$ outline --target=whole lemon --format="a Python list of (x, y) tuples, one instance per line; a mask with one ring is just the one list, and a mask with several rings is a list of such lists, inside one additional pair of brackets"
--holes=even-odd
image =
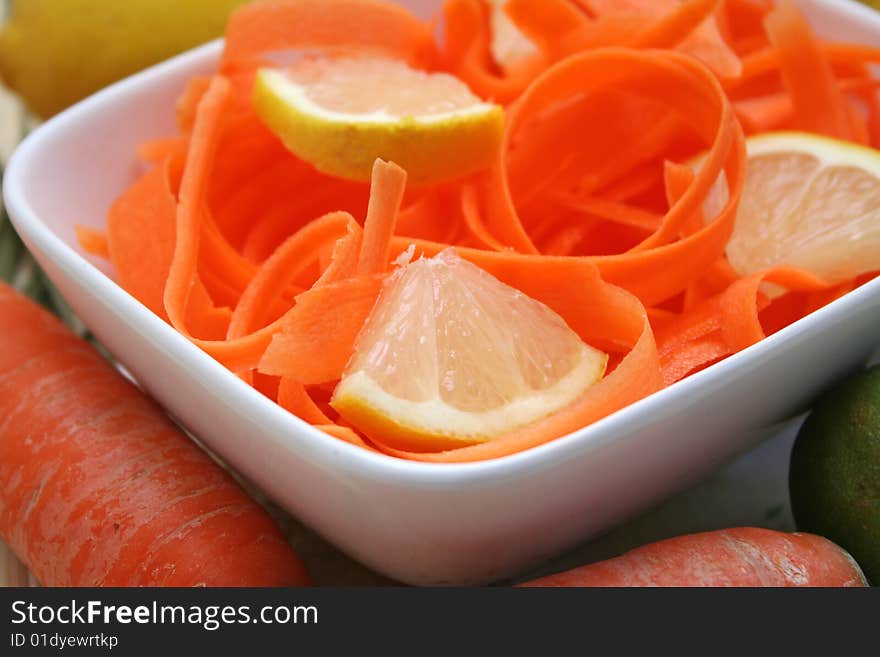
[(98, 89), (139, 70), (220, 35), (231, 10), (245, 0), (13, 0), (6, 24), (0, 33), (0, 75), (7, 86), (19, 93), (33, 112), (45, 118), (87, 96)]

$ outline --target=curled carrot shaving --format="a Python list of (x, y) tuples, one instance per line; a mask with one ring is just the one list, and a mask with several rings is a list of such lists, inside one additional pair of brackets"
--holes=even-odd
[(779, 60), (781, 73), (786, 90), (791, 97), (798, 128), (841, 139), (851, 139), (851, 131), (847, 112), (829, 62), (803, 16), (799, 12), (791, 0), (780, 0), (779, 4), (765, 19), (766, 29), (771, 42), (775, 47)]
[(326, 215), (312, 222), (289, 238), (267, 258), (240, 297), (233, 313), (227, 335), (228, 340), (241, 337), (266, 325), (270, 320), (265, 315), (266, 311), (281, 299), (280, 295), (290, 283), (296, 283), (325, 247), (332, 247), (351, 230), (360, 230), (348, 212), (338, 212)]
[[(591, 258), (606, 279), (633, 292), (650, 306), (683, 290), (696, 271), (702, 271), (721, 255), (733, 227), (735, 203), (745, 175), (745, 158), (743, 137), (732, 108), (717, 79), (691, 59), (670, 51), (647, 52), (621, 49), (604, 49), (571, 57), (552, 68), (525, 92), (508, 114), (503, 150), (487, 190), (487, 227), (500, 242), (525, 253), (537, 252), (518, 214), (513, 196), (506, 157), (520, 124), (573, 96), (612, 85), (643, 95), (653, 94), (670, 102), (678, 110), (690, 117), (693, 128), (710, 148), (705, 164), (689, 189), (667, 212), (660, 229), (669, 232), (694, 213), (723, 168), (733, 191), (730, 201), (719, 216), (699, 231), (678, 242), (639, 251)], [(662, 279), (650, 274), (661, 270), (665, 272)]]
[(443, 57), (446, 68), (466, 82), (473, 91), (481, 97), (505, 104), (516, 98), (546, 64), (541, 56), (518, 64), (515, 71), (500, 72), (498, 63), (493, 61), (490, 51), (491, 32), (488, 20), (488, 8), (482, 0), (446, 0), (443, 7), (444, 23), (444, 48)]
[[(294, 306), (285, 318), (280, 330), (267, 347), (259, 363), (259, 370), (264, 373), (281, 376), (290, 376), (305, 384), (322, 383), (339, 379), (354, 349), (355, 340), (377, 297), (383, 280), (382, 276), (374, 274), (356, 276), (316, 287), (298, 296)], [(328, 313), (327, 307), (333, 307), (333, 312)], [(319, 359), (314, 354), (322, 354)]]
[(302, 383), (290, 377), (283, 377), (280, 382), (278, 393), (278, 403), (287, 410), (313, 425), (331, 425), (332, 422), (313, 400)]
[[(285, 317), (282, 330), (274, 337), (259, 364), (259, 370), (266, 374), (293, 377), (304, 385), (338, 380), (354, 349), (355, 340), (378, 295), (392, 248), (392, 239), (407, 174), (397, 165), (377, 160), (372, 173), (372, 195), (366, 218), (355, 270), (346, 277), (344, 271), (337, 270), (319, 280), (311, 289), (298, 296), (295, 305)], [(335, 254), (347, 260), (353, 255), (348, 245), (343, 241)], [(321, 358), (314, 358), (315, 353), (323, 354)], [(333, 312), (326, 311), (332, 306)]]
[(509, 0), (504, 7), (505, 11), (528, 38), (544, 51), (549, 60), (555, 61), (565, 54), (564, 45), (573, 35), (587, 28), (588, 20), (578, 8), (565, 0), (545, 0), (539, 4), (526, 0)]
[(392, 236), (395, 230), (399, 208), (402, 201), (406, 182), (406, 172), (395, 164), (377, 160), (372, 171), (372, 183), (374, 191), (371, 195), (368, 207), (361, 250), (358, 263), (358, 273), (363, 274), (381, 273), (386, 269), (389, 263)]
[(189, 336), (185, 318), (189, 297), (196, 274), (200, 232), (200, 224), (209, 170), (219, 134), (219, 118), (229, 93), (229, 85), (225, 79), (219, 76), (212, 79), (199, 104), (186, 165), (181, 183), (177, 208), (176, 235), (173, 255), (164, 291), (164, 304), (166, 313), (172, 325), (183, 334)]

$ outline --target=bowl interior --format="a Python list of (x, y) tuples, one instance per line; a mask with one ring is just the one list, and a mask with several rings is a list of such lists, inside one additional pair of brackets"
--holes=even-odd
[[(136, 86), (124, 81), (58, 116), (44, 127), (43, 141), (51, 141), (51, 149), (40, 149), (26, 162), (27, 168), (18, 179), (21, 183), (21, 192), (37, 216), (49, 230), (105, 273), (112, 275), (112, 267), (102, 259), (90, 257), (80, 249), (75, 234), (76, 224), (104, 229), (108, 210), (117, 196), (146, 170), (137, 157), (137, 146), (148, 139), (176, 134), (175, 103), (190, 76), (210, 72), (221, 44), (213, 43), (142, 73)], [(94, 111), (87, 111), (90, 104)]]

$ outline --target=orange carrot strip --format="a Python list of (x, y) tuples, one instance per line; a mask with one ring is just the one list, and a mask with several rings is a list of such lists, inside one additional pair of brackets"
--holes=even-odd
[[(734, 78), (742, 74), (742, 64), (740, 59), (721, 34), (717, 18), (718, 12), (716, 8), (715, 17), (709, 17), (681, 42), (679, 49), (683, 52), (695, 57), (711, 68), (722, 79)], [(686, 16), (687, 11), (682, 9), (681, 24), (685, 24), (688, 19), (694, 17), (699, 11), (699, 3), (695, 1), (690, 6), (691, 16)]]
[[(152, 311), (167, 321), (163, 299), (165, 283), (174, 251), (176, 200), (171, 191), (172, 161), (168, 160), (160, 166), (152, 170), (133, 185), (112, 205), (108, 215), (107, 235), (110, 258), (120, 285)], [(230, 316), (229, 309), (214, 307), (204, 286), (197, 276), (186, 313), (186, 322), (195, 335), (210, 338), (220, 338), (225, 335)]]
[(595, 226), (588, 224), (586, 225), (570, 225), (556, 231), (541, 244), (541, 250), (543, 254), (554, 256), (567, 256), (571, 255), (593, 230)]
[(763, 24), (764, 17), (773, 7), (773, 0), (723, 0), (722, 9), (725, 15), (723, 22), (732, 42), (739, 42), (764, 36), (766, 40)]
[[(689, 234), (698, 232), (702, 223), (702, 214), (701, 209), (698, 205), (690, 215), (685, 212), (668, 212), (663, 218), (660, 224), (654, 232), (642, 242), (633, 248), (631, 252), (644, 251), (670, 243), (678, 237), (686, 227), (692, 228)], [(694, 186), (695, 174), (691, 167), (666, 161), (664, 165), (664, 174), (666, 194), (670, 208), (674, 208), (685, 198), (690, 188)]]
[(461, 207), (464, 220), (468, 228), (481, 245), (492, 250), (504, 250), (504, 245), (493, 237), (483, 222), (482, 215), (479, 205), (480, 200), (476, 188), (472, 185), (465, 185), (461, 191)]
[[(210, 299), (200, 298), (198, 280), (196, 269), (203, 204), (212, 159), (217, 143), (220, 121), (229, 91), (229, 84), (220, 76), (213, 78), (211, 85), (200, 102), (181, 185), (179, 202), (176, 211), (176, 225), (173, 251), (167, 275), (157, 279), (164, 281), (162, 301), (169, 322), (180, 332), (198, 346), (232, 370), (246, 370), (255, 367), (274, 334), (281, 328), (281, 319), (255, 332), (236, 340), (223, 341), (227, 329), (225, 325), (220, 335), (212, 334), (206, 339), (196, 338), (194, 325), (190, 320), (189, 310), (204, 307), (206, 313), (211, 310)], [(110, 249), (113, 255), (113, 238), (111, 233)], [(205, 313), (197, 312), (199, 319)]]
[[(223, 185), (224, 199), (211, 199), (212, 214), (218, 228), (234, 248), (240, 248), (249, 232), (254, 228), (252, 218), (263, 216), (273, 209), (291, 202), (283, 203), (283, 199), (279, 198), (281, 190), (292, 189), (310, 189), (316, 185), (316, 176), (306, 168), (304, 164), (290, 158), (273, 158), (262, 169), (251, 171), (245, 171), (231, 165), (228, 173), (218, 171), (216, 185)], [(237, 156), (236, 152), (219, 151), (218, 163)]]
[(210, 271), (215, 273), (223, 286), (231, 292), (231, 298), (225, 301), (232, 306), (252, 279), (256, 271), (256, 267), (232, 247), (220, 231), (207, 208), (203, 208), (203, 212), (200, 224), (199, 250), (198, 259), (200, 271)]
[(694, 29), (711, 15), (715, 8), (719, 4), (719, 0), (685, 0), (674, 7), (646, 29), (634, 37), (629, 45), (641, 48), (673, 48), (687, 38)]
[[(354, 340), (374, 303), (384, 277), (381, 273), (355, 275), (354, 264), (357, 253), (357, 271), (385, 271), (391, 246), (390, 240), (405, 181), (405, 172), (395, 165), (376, 161), (370, 206), (362, 238), (360, 231), (347, 224), (348, 235), (336, 244), (331, 265), (313, 288), (297, 296), (295, 305), (281, 320), (283, 328), (273, 339), (258, 363), (260, 372), (294, 379), (305, 384), (333, 381), (339, 378), (354, 348)], [(315, 353), (323, 354), (321, 359), (314, 358)], [(327, 307), (334, 307), (334, 312), (327, 312)]]
[(705, 0), (625, 0), (583, 0), (582, 4), (600, 19), (618, 14), (642, 16), (642, 24), (651, 25), (621, 45), (635, 45), (641, 47), (658, 47), (669, 48), (676, 46), (683, 52), (700, 59), (722, 78), (737, 77), (741, 71), (740, 61), (722, 37), (714, 17), (711, 13), (717, 3)]
[[(389, 240), (405, 182), (405, 172), (395, 165), (377, 162), (371, 196), (378, 196), (365, 223), (364, 237), (346, 221), (347, 235), (334, 248), (335, 267), (331, 267), (312, 289), (297, 296), (295, 306), (283, 316), (264, 328), (222, 344), (196, 343), (232, 369), (247, 369), (258, 365), (261, 373), (279, 376), (290, 376), (303, 383), (318, 383), (338, 379), (350, 355), (356, 335), (374, 302), (383, 276), (379, 274), (336, 279), (343, 276), (351, 276), (356, 247), (360, 247), (357, 263), (358, 272), (366, 263), (377, 269), (383, 257), (386, 264), (390, 244)], [(299, 240), (292, 240), (265, 272), (252, 293), (254, 299), (259, 298), (263, 290), (269, 289), (268, 280), (283, 274), (289, 256), (297, 252), (301, 244)], [(257, 304), (249, 300), (235, 331), (240, 332), (248, 325)], [(312, 228), (317, 232), (340, 220), (339, 214)], [(367, 229), (371, 232), (372, 245), (366, 251), (361, 244), (367, 242)], [(327, 303), (338, 309), (333, 313), (326, 312)], [(314, 353), (322, 353), (321, 363), (314, 358)]]
[(742, 72), (738, 79), (725, 79), (724, 85), (731, 97), (743, 88), (747, 88), (759, 80), (771, 74), (778, 74), (780, 60), (778, 50), (774, 47), (769, 45), (742, 58)]
[(597, 192), (620, 179), (629, 176), (637, 166), (655, 161), (668, 146), (671, 141), (681, 129), (681, 118), (673, 114), (669, 114), (654, 123), (638, 135), (638, 140), (631, 148), (619, 150), (606, 160), (601, 169), (590, 173), (582, 182), (582, 189), (589, 192)]
[(83, 250), (92, 255), (109, 260), (110, 258), (108, 239), (105, 231), (97, 230), (88, 226), (75, 225), (75, 231), (77, 240)]
[[(664, 381), (669, 384), (686, 375), (698, 367), (751, 346), (767, 336), (761, 322), (760, 313), (770, 302), (759, 290), (763, 282), (770, 282), (795, 291), (822, 291), (830, 287), (826, 282), (804, 271), (789, 267), (775, 267), (735, 281), (722, 292), (687, 312), (678, 319), (666, 323), (657, 333), (658, 350), (663, 367)], [(790, 317), (788, 324), (797, 317)]]
[(263, 213), (256, 215), (253, 225), (240, 249), (242, 256), (250, 262), (258, 265), (264, 262), (296, 228), (294, 228), (298, 223), (290, 207), (286, 203), (267, 210)]
[(545, 65), (543, 57), (537, 56), (519, 64), (514, 71), (500, 72), (489, 51), (491, 38), (486, 5), (480, 0), (445, 0), (443, 7), (444, 21), (445, 62), (450, 71), (466, 82), (473, 92), (485, 99), (504, 104), (514, 100)]
[(555, 50), (558, 58), (587, 50), (605, 47), (617, 47), (631, 42), (633, 35), (638, 33), (646, 27), (644, 17), (633, 14), (606, 14), (585, 22), (578, 28), (561, 35)]
[(290, 377), (282, 377), (278, 391), (278, 403), (285, 409), (309, 423), (315, 425), (329, 425), (333, 423), (314, 402), (302, 384)]
[(265, 261), (244, 291), (238, 304), (233, 312), (227, 335), (230, 340), (241, 337), (260, 328), (273, 319), (265, 315), (280, 298), (281, 292), (305, 269), (314, 262), (321, 250), (344, 236), (349, 229), (350, 224), (355, 224), (353, 217), (344, 211), (326, 215), (311, 222), (288, 239)]
[[(823, 89), (840, 102), (841, 111), (835, 112), (830, 109), (815, 108), (807, 118), (814, 116), (806, 125), (802, 124), (800, 115), (795, 121), (796, 109), (793, 104), (793, 97), (786, 93), (781, 95), (775, 90), (768, 95), (767, 103), (769, 111), (776, 110), (767, 121), (756, 120), (754, 125), (746, 125), (748, 130), (757, 131), (782, 125), (794, 129), (812, 129), (808, 126), (818, 122), (832, 123), (828, 131), (838, 130), (842, 124), (850, 140), (868, 144), (872, 131), (870, 114), (867, 126), (856, 106), (846, 98), (843, 92), (852, 89), (852, 82), (843, 79)], [(780, 53), (776, 48), (765, 48), (748, 56), (744, 61), (744, 73), (742, 79), (728, 84), (728, 91), (737, 99), (737, 104), (744, 104), (744, 118), (749, 121), (750, 97), (742, 97), (753, 86), (755, 81), (773, 74), (780, 75), (782, 64)], [(832, 81), (835, 68), (859, 66), (880, 61), (880, 49), (856, 44), (824, 43), (814, 39), (812, 46), (813, 51), (819, 50), (832, 66)], [(828, 83), (827, 71), (821, 72), (820, 79), (812, 82), (803, 80), (800, 86), (806, 89)], [(876, 94), (869, 92), (866, 101), (870, 107), (877, 105)], [(781, 116), (785, 101), (791, 106), (790, 112)], [(756, 99), (753, 111), (761, 111), (762, 105)], [(774, 106), (770, 100), (775, 95), (781, 96)], [(791, 75), (800, 76), (797, 70)], [(815, 114), (823, 115), (816, 120)]]
[(640, 252), (597, 257), (593, 260), (607, 280), (632, 291), (651, 305), (684, 289), (697, 271), (701, 271), (720, 256), (733, 227), (735, 199), (744, 180), (745, 160), (743, 137), (728, 101), (716, 78), (692, 59), (664, 51), (648, 52), (608, 49), (571, 57), (557, 64), (531, 86), (509, 111), (501, 158), (494, 168), (487, 189), (487, 226), (498, 240), (524, 253), (536, 251), (524, 229), (513, 201), (506, 172), (506, 155), (520, 123), (567, 96), (580, 94), (605, 85), (624, 83), (643, 94), (654, 94), (676, 104), (676, 108), (690, 116), (692, 124), (712, 146), (703, 167), (688, 190), (670, 210), (666, 219), (674, 225), (696, 212), (723, 167), (733, 190), (731, 200), (718, 217), (696, 233), (676, 242)]
[[(862, 109), (856, 105), (856, 103), (850, 101), (848, 97), (844, 96), (845, 100), (844, 107), (849, 127), (850, 141), (864, 145), (870, 145), (870, 136), (868, 124), (863, 115)], [(844, 85), (840, 85), (842, 91)]]
[(752, 134), (777, 129), (781, 126), (792, 122), (795, 112), (791, 96), (787, 93), (778, 93), (770, 95), (739, 100), (734, 103), (737, 115), (741, 122), (747, 134)]
[(180, 189), (174, 252), (164, 290), (164, 307), (170, 322), (179, 331), (189, 337), (190, 333), (186, 326), (185, 318), (186, 308), (195, 278), (199, 244), (200, 223), (209, 170), (219, 136), (219, 123), (229, 92), (229, 85), (222, 77), (216, 76), (200, 102)]
[(693, 183), (695, 176), (694, 169), (689, 165), (666, 161), (664, 164), (664, 184), (667, 202), (670, 207), (675, 205), (684, 195)]
[(686, 290), (682, 310), (686, 312), (712, 297), (720, 293), (735, 281), (739, 279), (739, 275), (734, 271), (725, 258), (721, 258), (710, 266), (701, 276), (693, 281)]
[(278, 390), (280, 383), (279, 377), (274, 377), (261, 374), (253, 370), (246, 373), (249, 377), (251, 385), (262, 394), (273, 401), (277, 403), (278, 395)]
[[(215, 225), (211, 215), (207, 208), (203, 208), (199, 228), (200, 232), (199, 269), (202, 275), (202, 280), (215, 302), (233, 306), (253, 275), (255, 268), (238, 254), (226, 241)], [(167, 156), (168, 164), (165, 170), (168, 177), (169, 189), (179, 186), (186, 154), (185, 148), (190, 140), (183, 140), (170, 149)]]
[(567, 35), (580, 29), (588, 22), (583, 13), (576, 7), (566, 0), (543, 0), (539, 4), (529, 0), (508, 0), (504, 6), (504, 11), (525, 35), (548, 55), (548, 59), (556, 59), (563, 54), (558, 49), (560, 42), (564, 41)]
[(315, 286), (336, 282), (355, 276), (362, 248), (363, 232), (359, 225), (352, 221), (347, 224), (345, 236), (337, 240), (332, 251), (330, 261), (315, 283)]
[[(285, 239), (313, 218), (342, 208), (356, 216), (363, 216), (367, 210), (368, 189), (355, 188), (326, 181), (315, 181), (314, 183), (300, 182), (295, 186), (298, 190), (296, 197), (279, 197), (273, 200), (272, 205), (262, 211), (258, 211), (240, 247), (243, 256), (252, 262), (259, 263), (266, 259)], [(245, 206), (238, 206), (235, 211), (240, 211)]]
[(661, 217), (654, 213), (627, 204), (605, 199), (586, 196), (575, 197), (571, 195), (560, 194), (554, 197), (563, 207), (587, 213), (611, 221), (624, 224), (652, 232), (657, 230), (661, 221)]
[(138, 157), (143, 161), (158, 166), (167, 159), (173, 157), (183, 159), (188, 148), (188, 139), (184, 137), (171, 137), (169, 138), (161, 138), (141, 143), (138, 147)]
[(698, 340), (685, 343), (661, 358), (661, 365), (664, 385), (670, 385), (728, 356), (732, 353), (727, 342), (717, 330), (700, 337)]
[(783, 82), (792, 99), (796, 126), (800, 129), (841, 139), (850, 139), (852, 135), (846, 105), (846, 100), (837, 86), (829, 61), (806, 20), (791, 0), (780, 0), (775, 9), (765, 18), (765, 25), (771, 42), (777, 50)]
[(231, 66), (235, 62), (274, 51), (308, 49), (354, 50), (379, 53), (411, 60), (433, 56), (433, 40), (428, 25), (415, 17), (407, 9), (395, 4), (370, 0), (264, 0), (245, 5), (233, 12), (227, 25), (226, 44), (220, 68)]
[(422, 194), (421, 197), (405, 206), (399, 213), (395, 233), (437, 241), (448, 242), (455, 242), (462, 228), (462, 221), (460, 205), (460, 190), (464, 187), (456, 183), (448, 186), (439, 186)]
[(305, 292), (297, 297), (296, 304), (284, 319), (283, 329), (274, 337), (259, 362), (258, 369), (262, 373), (291, 378), (305, 384), (322, 383), (339, 379), (353, 351), (355, 340), (378, 295), (384, 277), (379, 274), (359, 276), (321, 285)]
[[(731, 345), (723, 330), (724, 319), (723, 294), (709, 300), (675, 320), (667, 321), (657, 331), (657, 339), (664, 384), (670, 385), (682, 378), (739, 350)], [(766, 298), (763, 302), (755, 308), (762, 308), (766, 306)]]
[(178, 100), (175, 109), (178, 128), (182, 133), (187, 134), (191, 132), (195, 121), (196, 113), (199, 103), (211, 84), (211, 76), (205, 75), (192, 77), (188, 82), (183, 93)]
[(880, 62), (880, 48), (871, 45), (847, 43), (826, 42), (819, 44), (823, 51), (830, 60), (835, 63), (845, 63), (849, 64), (858, 63), (876, 63)]
[(394, 231), (406, 183), (406, 172), (395, 164), (377, 159), (372, 169), (371, 192), (365, 222), (362, 248), (358, 265), (358, 272), (362, 274), (378, 273), (385, 271), (389, 263), (390, 241)]
[[(743, 58), (743, 73), (740, 78), (725, 80), (724, 84), (728, 91), (735, 96), (739, 94), (743, 88), (747, 88), (760, 78), (780, 73), (781, 65), (781, 56), (779, 50), (775, 47), (768, 46), (749, 54)], [(880, 48), (870, 45), (821, 41), (811, 34), (813, 42), (812, 46), (820, 51), (832, 66), (832, 73), (836, 67), (849, 67), (880, 62)], [(841, 82), (841, 88), (845, 88)]]
[(638, 166), (625, 176), (603, 188), (600, 192), (603, 197), (615, 202), (627, 202), (641, 197), (662, 184), (663, 179), (660, 162), (648, 162)]
[(108, 247), (118, 283), (127, 291), (156, 314), (167, 320), (163, 300), (164, 286), (174, 247), (174, 217), (176, 202), (168, 187), (167, 165), (152, 170), (127, 189), (110, 208), (107, 221)]
[(738, 351), (758, 342), (766, 336), (759, 318), (759, 312), (762, 307), (756, 300), (760, 297), (759, 287), (764, 282), (774, 283), (791, 290), (802, 291), (820, 291), (828, 289), (831, 285), (825, 281), (803, 270), (785, 266), (778, 266), (735, 282), (720, 296), (721, 310), (723, 314), (722, 333), (733, 351)]

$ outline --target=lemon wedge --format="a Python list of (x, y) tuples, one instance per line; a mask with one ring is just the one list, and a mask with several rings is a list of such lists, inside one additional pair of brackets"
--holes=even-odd
[(378, 57), (305, 58), (285, 69), (261, 69), (257, 75), (253, 92), (253, 104), (258, 115), (280, 138), (289, 150), (327, 174), (356, 181), (369, 181), (373, 161), (379, 158), (395, 162), (407, 171), (409, 182), (416, 184), (434, 183), (456, 178), (488, 166), (499, 149), (503, 130), (504, 114), (500, 106), (482, 101), (460, 80), (446, 73), (429, 73), (411, 68), (402, 61)]
[[(780, 132), (752, 136), (747, 140), (748, 170), (732, 236), (727, 246), (727, 257), (733, 268), (742, 276), (781, 264), (799, 267), (833, 283), (847, 280), (864, 273), (880, 269), (880, 151), (854, 144), (806, 133)], [(713, 208), (727, 199), (726, 186), (721, 178), (714, 193)]]
[(604, 374), (608, 356), (584, 343), (554, 311), (461, 258), (450, 248), (432, 258), (413, 261), (391, 275), (357, 340), (355, 353), (332, 397), (331, 405), (358, 429), (388, 446), (415, 451), (436, 451), (487, 441), (547, 416), (576, 400)]

